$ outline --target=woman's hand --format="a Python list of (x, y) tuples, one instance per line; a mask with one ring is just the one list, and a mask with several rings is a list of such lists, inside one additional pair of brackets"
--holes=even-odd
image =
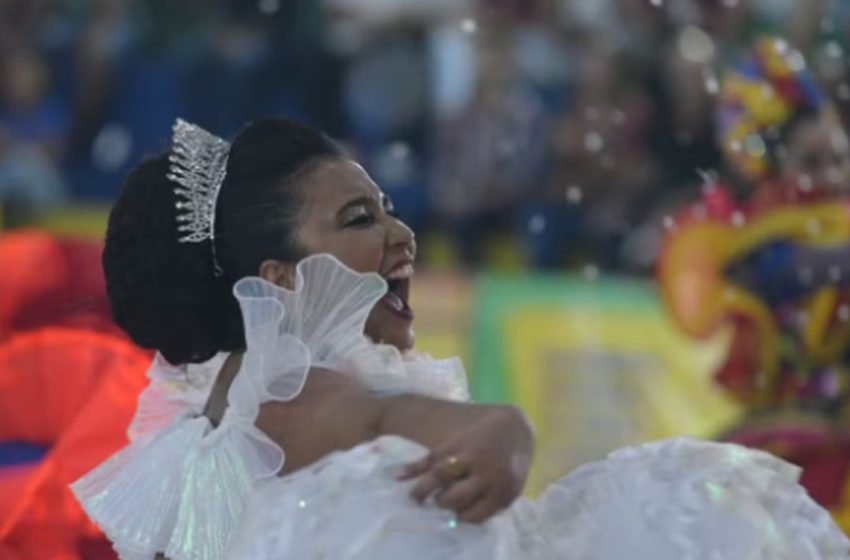
[(481, 523), (507, 507), (522, 493), (533, 454), (533, 434), (524, 414), (515, 407), (498, 405), (468, 405), (464, 412), (468, 417), (464, 423), (458, 425), (456, 433), (422, 459), (409, 465), (400, 476), (401, 481), (420, 477), (412, 491), (412, 497), (421, 502), (434, 494), (437, 505), (457, 512), (459, 521)]

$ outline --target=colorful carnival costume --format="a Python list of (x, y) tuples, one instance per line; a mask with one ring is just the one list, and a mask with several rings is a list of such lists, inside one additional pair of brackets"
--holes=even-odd
[[(830, 247), (850, 240), (850, 205), (833, 202), (811, 202), (760, 209), (735, 204), (723, 187), (710, 188), (703, 202), (679, 216), (660, 263), (659, 274), (663, 298), (678, 326), (694, 337), (708, 337), (723, 328), (731, 328), (729, 352), (714, 378), (745, 407), (749, 415), (722, 437), (727, 440), (770, 451), (803, 467), (802, 482), (817, 501), (841, 517), (848, 508), (848, 482), (850, 478), (850, 431), (846, 429), (848, 385), (850, 378), (847, 356), (850, 345), (850, 325), (847, 321), (848, 294), (835, 286), (806, 287), (806, 274), (788, 280), (788, 269), (798, 272), (792, 255), (797, 247)], [(762, 280), (739, 282), (730, 272), (741, 262)]]
[[(776, 170), (779, 145), (788, 129), (798, 123), (800, 118), (818, 118), (841, 127), (840, 118), (807, 69), (804, 58), (783, 39), (766, 38), (757, 42), (752, 52), (738, 65), (724, 75), (717, 113), (717, 123), (720, 143), (725, 157), (746, 179), (755, 182), (773, 178)], [(794, 202), (786, 198), (784, 202)]]
[[(834, 119), (832, 110), (805, 69), (801, 56), (779, 40), (761, 41), (753, 54), (725, 78), (720, 114), (723, 148), (728, 158), (756, 186), (746, 202), (737, 202), (724, 185), (707, 185), (703, 199), (675, 217), (658, 269), (663, 298), (675, 321), (689, 336), (706, 337), (728, 327), (731, 332), (729, 352), (714, 378), (746, 408), (747, 416), (721, 438), (769, 451), (803, 467), (802, 483), (816, 500), (831, 511), (850, 531), (850, 430), (847, 426), (847, 399), (850, 386), (850, 331), (847, 283), (841, 262), (850, 254), (850, 204), (806, 181), (784, 182), (776, 177), (777, 140), (800, 114)], [(801, 255), (841, 255), (839, 262), (815, 261), (822, 270), (818, 272)]]
[[(585, 466), (548, 488), (537, 501), (522, 499), (483, 525), (458, 524), (451, 513), (432, 504), (420, 505), (408, 498), (412, 482), (400, 483), (395, 477), (401, 467), (427, 453), (422, 446), (397, 436), (384, 436), (349, 450), (336, 452), (295, 473), (279, 477), (286, 453), (254, 425), (262, 402), (291, 400), (300, 393), (312, 367), (330, 368), (352, 377), (376, 393), (410, 392), (448, 399), (466, 398), (465, 377), (459, 361), (410, 360), (393, 347), (371, 343), (362, 333), (367, 316), (388, 289), (380, 275), (356, 273), (329, 255), (314, 255), (300, 262), (293, 292), (258, 278), (242, 278), (233, 289), (241, 305), (247, 345), (240, 369), (228, 393), (229, 407), (219, 425), (214, 427), (196, 402), (150, 426), (132, 444), (74, 484), (73, 490), (93, 520), (107, 533), (123, 560), (150, 560), (160, 551), (172, 560), (322, 558), (375, 560), (432, 558), (476, 560), (581, 558), (585, 560), (632, 558), (738, 560), (742, 558), (827, 560), (850, 558), (850, 542), (796, 482), (798, 469), (767, 454), (731, 445), (677, 439), (614, 452), (607, 460)], [(145, 406), (155, 407), (158, 398), (152, 395)]]

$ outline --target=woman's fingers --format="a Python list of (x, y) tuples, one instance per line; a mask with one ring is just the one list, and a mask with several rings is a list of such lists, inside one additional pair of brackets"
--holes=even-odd
[(469, 478), (458, 481), (451, 485), (437, 497), (436, 502), (440, 507), (460, 513), (466, 510), (482, 497), (484, 493), (484, 487), (478, 479), (474, 478)]
[(410, 494), (413, 499), (419, 502), (422, 502), (435, 492), (442, 488), (444, 484), (442, 480), (440, 480), (432, 470), (427, 472), (418, 479)]
[(418, 501), (423, 501), (433, 493), (439, 490), (447, 488), (452, 483), (466, 476), (469, 471), (466, 462), (454, 455), (449, 455), (441, 456), (434, 454), (429, 464), (431, 468), (422, 474), (411, 492), (411, 496)]
[(459, 513), (458, 519), (463, 522), (476, 524), (483, 523), (502, 509), (496, 505), (492, 499), (485, 495), (475, 502), (465, 510)]
[(468, 461), (454, 454), (441, 454), (434, 462), (433, 471), (438, 478), (446, 484), (450, 483), (456, 480), (466, 477), (470, 472)]
[(401, 473), (396, 477), (401, 481), (410, 480), (421, 476), (432, 468), (434, 461), (434, 452), (430, 452), (422, 458), (405, 466)]

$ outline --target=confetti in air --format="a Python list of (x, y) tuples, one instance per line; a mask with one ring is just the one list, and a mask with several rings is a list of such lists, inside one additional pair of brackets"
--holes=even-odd
[(744, 214), (739, 211), (735, 211), (732, 215), (731, 219), (732, 225), (738, 228), (743, 227), (746, 222), (746, 218)]
[(115, 124), (106, 124), (97, 135), (92, 145), (92, 160), (99, 169), (109, 171), (117, 170), (127, 162), (133, 148), (133, 138), (129, 129), (121, 125)]
[(592, 282), (598, 280), (600, 273), (599, 267), (594, 264), (588, 264), (583, 267), (582, 273), (584, 277), (587, 281)]
[(706, 68), (703, 73), (704, 82), (706, 91), (711, 95), (717, 95), (720, 90), (720, 85), (719, 81), (717, 77), (710, 69)]
[(542, 215), (538, 214), (533, 216), (529, 222), (529, 230), (532, 234), (537, 235), (542, 234), (546, 227), (546, 219)]
[(806, 63), (804, 58), (801, 53), (795, 50), (789, 53), (787, 59), (789, 68), (794, 72), (799, 72), (803, 71), (806, 67)]
[(566, 190), (566, 198), (569, 204), (579, 204), (583, 197), (583, 193), (580, 187), (576, 185), (570, 185)]
[(393, 143), (390, 148), (390, 154), (393, 158), (400, 159), (405, 159), (409, 157), (411, 153), (410, 147), (404, 142), (399, 141)]
[(703, 193), (708, 194), (714, 190), (718, 181), (718, 172), (714, 169), (697, 169), (696, 172), (703, 184)]
[(590, 152), (597, 153), (602, 149), (604, 145), (604, 141), (602, 137), (599, 133), (595, 132), (590, 132), (585, 135), (584, 142), (585, 148)]
[(688, 26), (683, 29), (679, 35), (677, 44), (679, 52), (685, 60), (699, 64), (704, 64), (710, 61), (714, 57), (716, 50), (714, 42), (710, 35), (698, 27), (694, 26)]
[(824, 51), (829, 57), (837, 59), (841, 59), (844, 55), (844, 51), (840, 44), (835, 41), (831, 41), (825, 47)]

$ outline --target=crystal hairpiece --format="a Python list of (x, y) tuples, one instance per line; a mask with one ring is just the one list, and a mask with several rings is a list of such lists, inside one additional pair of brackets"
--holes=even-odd
[(199, 243), (210, 240), (215, 275), (219, 275), (223, 272), (217, 260), (215, 245), (215, 214), (217, 198), (225, 176), (229, 145), (226, 141), (191, 123), (178, 118), (173, 127), (172, 149), (169, 157), (170, 165), (167, 178), (180, 186), (175, 187), (178, 231), (183, 235), (177, 239), (182, 243)]

